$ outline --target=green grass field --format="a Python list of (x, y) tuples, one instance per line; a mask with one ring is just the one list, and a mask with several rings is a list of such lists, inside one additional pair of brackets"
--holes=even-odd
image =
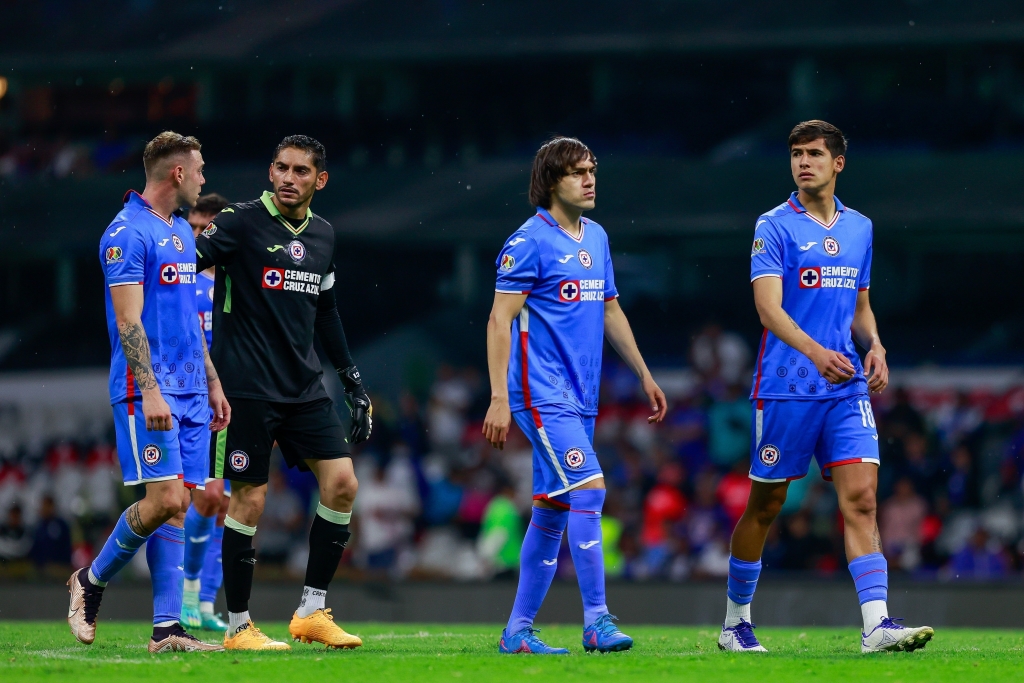
[[(365, 681), (586, 681), (623, 681), (696, 680), (711, 683), (730, 681), (782, 683), (788, 681), (873, 681), (885, 683), (928, 681), (1020, 680), (1024, 675), (1024, 631), (941, 629), (925, 650), (909, 654), (860, 655), (857, 629), (793, 628), (758, 628), (762, 643), (772, 651), (768, 655), (728, 654), (716, 650), (717, 629), (623, 625), (637, 643), (630, 653), (586, 656), (580, 644), (580, 628), (563, 626), (545, 628), (542, 636), (551, 644), (571, 647), (571, 656), (500, 656), (495, 649), (500, 626), (360, 623), (343, 625), (364, 639), (365, 646), (355, 651), (325, 651), (322, 647), (296, 644), (290, 653), (246, 654), (227, 653), (150, 655), (145, 649), (150, 630), (145, 623), (101, 622), (96, 644), (85, 647), (74, 640), (64, 622), (0, 622), (0, 681), (56, 680), (69, 681), (251, 681), (273, 680), (315, 683)], [(267, 623), (262, 626), (268, 634), (286, 641), (288, 635), (285, 623)]]

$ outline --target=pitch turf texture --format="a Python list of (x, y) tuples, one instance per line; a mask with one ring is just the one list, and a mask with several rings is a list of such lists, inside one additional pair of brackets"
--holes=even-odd
[[(226, 653), (150, 655), (145, 648), (151, 630), (146, 623), (100, 622), (96, 643), (88, 647), (75, 642), (65, 622), (0, 622), (0, 681), (161, 681), (277, 681), (318, 683), (372, 681), (555, 681), (564, 682), (692, 680), (706, 682), (782, 683), (786, 681), (870, 681), (889, 683), (916, 681), (1007, 681), (1024, 679), (1024, 631), (941, 629), (926, 649), (912, 653), (860, 655), (856, 628), (759, 628), (758, 634), (770, 653), (766, 655), (723, 653), (717, 650), (717, 629), (623, 625), (637, 643), (631, 652), (603, 655), (583, 653), (580, 627), (550, 626), (541, 633), (549, 644), (570, 647), (571, 656), (500, 655), (495, 651), (500, 626), (416, 624), (347, 623), (344, 627), (364, 638), (365, 646), (353, 651), (325, 651), (322, 646), (294, 644), (291, 653)], [(286, 623), (264, 623), (264, 631), (275, 638), (288, 640)]]

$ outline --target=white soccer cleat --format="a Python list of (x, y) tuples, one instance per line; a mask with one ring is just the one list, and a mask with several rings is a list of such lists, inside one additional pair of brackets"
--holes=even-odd
[(934, 637), (934, 630), (929, 626), (915, 627), (905, 627), (894, 622), (902, 620), (885, 617), (869, 634), (862, 634), (862, 653), (903, 651), (910, 652), (924, 647)]
[(759, 642), (753, 632), (755, 625), (746, 621), (742, 621), (734, 627), (723, 627), (718, 642), (719, 649), (724, 651), (739, 652), (759, 652), (763, 653), (768, 652)]

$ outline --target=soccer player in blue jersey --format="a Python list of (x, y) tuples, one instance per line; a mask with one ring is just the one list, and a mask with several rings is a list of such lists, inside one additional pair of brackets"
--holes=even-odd
[[(221, 555), (224, 524), (230, 493), (230, 481), (208, 477), (203, 491), (197, 493), (185, 517), (184, 586), (181, 621), (184, 627), (224, 632), (228, 626), (214, 611), (214, 602), (223, 580)], [(205, 335), (208, 348), (212, 348), (212, 328), (214, 289), (214, 274), (211, 268), (196, 274), (196, 302), (200, 324)], [(201, 196), (189, 211), (187, 219), (196, 238), (229, 203), (220, 194), (210, 193)]]
[(537, 213), (508, 238), (498, 257), (496, 292), (487, 330), (487, 348), (492, 400), (483, 427), (484, 436), (495, 448), (503, 448), (513, 416), (533, 446), (534, 507), (522, 548), (519, 585), (511, 616), (498, 644), (501, 653), (568, 654), (568, 649), (550, 647), (538, 638), (533, 623), (556, 571), (558, 551), (566, 527), (584, 606), (583, 648), (588, 652), (624, 651), (632, 647), (632, 639), (619, 631), (606, 607), (601, 522), (605, 493), (603, 474), (592, 444), (597, 411), (604, 337), (638, 376), (654, 413), (648, 422), (661, 422), (667, 410), (665, 396), (648, 371), (618, 300), (608, 239), (603, 227), (581, 215), (595, 206), (596, 159), (587, 146), (573, 138), (557, 137), (542, 145), (533, 162), (529, 198)]
[(92, 565), (75, 571), (68, 583), (70, 589), (69, 626), (78, 640), (89, 645), (95, 640), (96, 619), (105, 586), (134, 556), (144, 542), (154, 591), (154, 630), (148, 645), (149, 652), (223, 650), (223, 646), (204, 643), (189, 635), (179, 624), (182, 602), (184, 546), (184, 516), (189, 500), (188, 489), (203, 488), (208, 470), (210, 431), (223, 429), (230, 422), (230, 409), (208, 352), (195, 305), (195, 240), (188, 224), (174, 213), (179, 207), (194, 205), (204, 181), (199, 141), (168, 131), (148, 142), (143, 155), (147, 183), (143, 194), (128, 191), (123, 209), (103, 232), (99, 253), (105, 276), (107, 325), (112, 348), (110, 386), (119, 460), (125, 485), (145, 484), (145, 497), (126, 509)]
[[(753, 632), (750, 607), (761, 568), (761, 555), (769, 527), (785, 503), (789, 481), (806, 476), (813, 454), (824, 478), (834, 482), (845, 523), (845, 550), (863, 613), (862, 652), (909, 651), (925, 646), (934, 634), (930, 627), (905, 628), (889, 617), (887, 609), (887, 566), (876, 521), (877, 470), (880, 463), (877, 432), (869, 395), (886, 389), (889, 373), (869, 297), (873, 229), (871, 221), (835, 198), (836, 178), (845, 166), (846, 141), (839, 128), (818, 119), (798, 124), (788, 136), (792, 174), (798, 189), (784, 203), (757, 218), (751, 255), (751, 277), (756, 308), (765, 328), (758, 351), (752, 390), (751, 489), (745, 511), (733, 532), (728, 583), (727, 614), (718, 643), (722, 650), (764, 652)], [(854, 345), (854, 339), (866, 351), (863, 366)]]

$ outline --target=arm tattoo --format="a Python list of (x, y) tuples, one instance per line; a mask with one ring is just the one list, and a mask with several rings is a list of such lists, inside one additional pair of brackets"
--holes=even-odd
[(204, 364), (208, 383), (219, 380), (219, 377), (211, 358), (206, 340), (205, 333), (201, 337), (203, 346), (204, 360)]
[(795, 330), (800, 330), (799, 326), (792, 317), (787, 314), (787, 317), (791, 323), (792, 323)]
[(128, 322), (119, 325), (119, 337), (125, 357), (142, 391), (158, 388), (158, 384), (152, 369), (150, 348), (145, 331), (141, 323)]
[(153, 532), (143, 524), (139, 510), (139, 504), (137, 501), (127, 509), (125, 513), (126, 521), (133, 532), (142, 537), (148, 537)]

